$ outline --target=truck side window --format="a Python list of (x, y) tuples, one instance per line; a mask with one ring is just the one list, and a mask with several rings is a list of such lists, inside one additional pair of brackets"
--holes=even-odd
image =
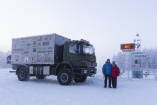
[(72, 53), (76, 53), (76, 49), (77, 45), (75, 44), (70, 44), (69, 47), (69, 52)]

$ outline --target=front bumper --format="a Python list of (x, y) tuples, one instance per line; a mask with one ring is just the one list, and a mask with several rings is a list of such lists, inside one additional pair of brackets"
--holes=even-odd
[(76, 68), (78, 69), (73, 69), (73, 73), (75, 74), (82, 75), (91, 76), (97, 73), (97, 69), (95, 68)]

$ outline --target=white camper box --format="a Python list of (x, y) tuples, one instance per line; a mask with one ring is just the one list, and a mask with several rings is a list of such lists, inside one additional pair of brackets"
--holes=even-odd
[(29, 37), (17, 38), (12, 39), (12, 56), (11, 63), (14, 64), (54, 64), (55, 62), (55, 57), (56, 53), (57, 53), (55, 48), (59, 45), (63, 45), (66, 41), (70, 41), (70, 39), (66, 38), (56, 34), (49, 34), (47, 35), (42, 35)]

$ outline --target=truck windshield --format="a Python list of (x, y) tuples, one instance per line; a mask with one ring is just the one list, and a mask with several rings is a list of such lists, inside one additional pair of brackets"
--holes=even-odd
[(95, 53), (95, 48), (91, 45), (83, 45), (83, 53), (86, 54), (90, 54), (90, 55)]

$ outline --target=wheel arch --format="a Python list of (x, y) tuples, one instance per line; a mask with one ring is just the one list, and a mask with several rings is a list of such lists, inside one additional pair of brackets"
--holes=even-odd
[[(29, 68), (29, 67), (28, 65), (20, 65), (17, 67), (16, 74), (17, 75), (20, 68), (23, 67)], [(28, 70), (27, 72), (29, 72), (29, 69)]]
[(71, 70), (72, 73), (73, 69), (73, 68), (71, 64), (66, 62), (61, 62), (63, 63), (60, 63), (56, 66), (55, 71), (55, 75), (58, 75), (59, 71), (63, 68), (67, 68)]

